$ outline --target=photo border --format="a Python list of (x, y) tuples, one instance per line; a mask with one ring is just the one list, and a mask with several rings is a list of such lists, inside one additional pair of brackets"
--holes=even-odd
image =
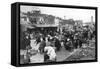
[[(18, 55), (18, 66), (31, 66), (44, 65), (49, 65), (62, 64), (68, 64), (72, 63), (70, 64), (75, 63), (80, 63), (93, 62), (97, 62), (98, 60), (97, 56), (98, 57), (97, 55), (98, 53), (97, 54), (98, 48), (97, 49), (98, 44), (97, 46), (98, 41), (97, 37), (99, 36), (97, 35), (98, 33), (97, 34), (98, 28), (97, 30), (98, 22), (97, 24), (98, 18), (97, 19), (98, 15), (97, 17), (98, 13), (98, 8), (96, 7), (85, 6), (81, 6), (67, 5), (62, 5), (54, 4), (50, 4), (36, 3), (30, 3), (20, 2), (16, 2), (18, 9), (17, 8), (18, 14), (17, 12), (18, 18), (17, 16), (18, 20), (18, 26), (17, 24), (18, 28), (18, 49), (17, 47), (18, 52), (17, 57)], [(37, 6), (48, 7), (52, 7), (65, 8), (72, 8), (76, 9), (74, 8), (79, 9), (88, 9), (95, 10), (95, 24), (96, 36), (95, 49), (95, 59), (93, 60), (87, 60), (73, 61), (66, 61), (58, 62), (54, 62), (40, 63), (32, 63), (24, 64), (20, 64), (20, 6), (23, 6), (21, 5), (26, 6)]]

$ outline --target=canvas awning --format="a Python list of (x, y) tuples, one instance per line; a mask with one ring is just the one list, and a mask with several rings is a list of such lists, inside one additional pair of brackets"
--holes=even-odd
[(37, 24), (36, 27), (58, 27), (58, 25), (52, 24)]

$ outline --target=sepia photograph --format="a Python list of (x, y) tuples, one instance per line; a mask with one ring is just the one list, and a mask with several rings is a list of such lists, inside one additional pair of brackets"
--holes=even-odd
[(95, 26), (96, 22), (95, 15), (96, 17), (96, 10), (92, 9), (71, 8), (53, 7), (39, 6), (21, 5), (20, 8), (20, 51), (20, 64), (37, 63), (43, 63), (56, 62), (60, 62), (67, 61), (65, 62), (74, 61), (92, 60), (94, 60), (96, 59), (95, 55), (96, 57), (96, 30)]

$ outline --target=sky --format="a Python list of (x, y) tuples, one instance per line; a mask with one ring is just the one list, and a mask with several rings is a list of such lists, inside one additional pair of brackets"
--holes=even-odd
[(60, 17), (64, 19), (64, 18), (67, 19), (81, 20), (84, 22), (90, 22), (91, 20), (91, 16), (93, 16), (93, 20), (95, 23), (95, 10), (91, 9), (83, 9), (69, 8), (63, 8), (51, 7), (47, 7), (33, 6), (21, 6), (21, 9), (20, 7), (21, 12), (25, 12), (30, 11), (37, 9), (40, 9), (41, 11), (41, 13), (46, 14), (53, 15), (57, 17)]

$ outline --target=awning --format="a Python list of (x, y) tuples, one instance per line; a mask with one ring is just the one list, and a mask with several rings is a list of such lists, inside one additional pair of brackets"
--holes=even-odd
[(37, 24), (36, 27), (58, 27), (58, 25), (52, 24)]

